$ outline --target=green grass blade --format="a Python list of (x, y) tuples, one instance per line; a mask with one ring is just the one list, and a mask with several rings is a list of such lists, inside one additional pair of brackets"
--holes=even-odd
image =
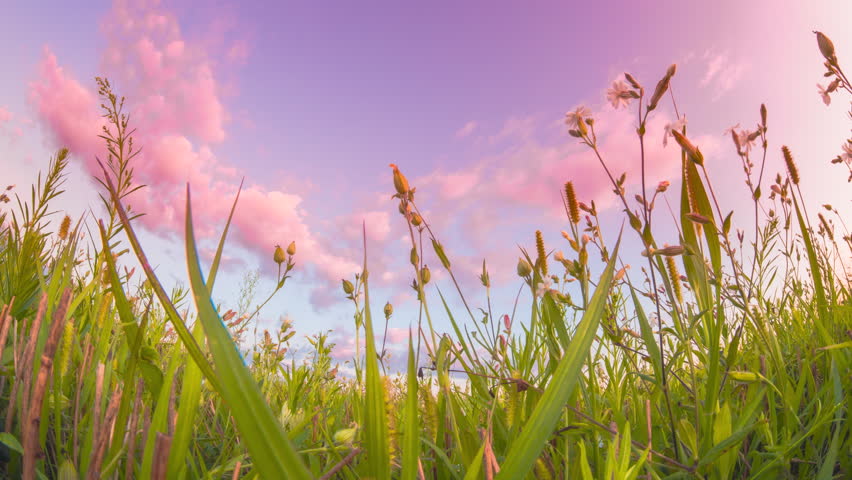
[(367, 459), (367, 469), (371, 478), (382, 480), (390, 478), (390, 455), (388, 435), (387, 415), (383, 383), (381, 378), (378, 364), (373, 325), (370, 307), (366, 246), (366, 233), (364, 233), (364, 259), (362, 276), (365, 298), (364, 317), (366, 352), (366, 375), (365, 424), (364, 429), (366, 440), (365, 452)]
[(221, 236), (219, 242), (207, 279), (208, 292), (212, 295), (213, 288), (216, 277), (224, 248), (225, 242), (229, 229), (240, 195), (244, 180), (241, 180), (236, 196), (231, 208), (225, 227)]
[(564, 406), (572, 394), (578, 383), (582, 367), (595, 336), (608, 298), (613, 278), (613, 273), (620, 243), (620, 237), (601, 277), (596, 290), (576, 330), (574, 337), (566, 349), (563, 357), (518, 439), (512, 443), (497, 479), (513, 479), (524, 478), (532, 468), (562, 415)]
[(253, 464), (265, 478), (282, 478), (305, 479), (310, 478), (310, 474), (302, 462), (275, 416), (264, 399), (257, 384), (245, 364), (214, 306), (202, 277), (192, 222), (191, 201), (189, 186), (187, 186), (186, 219), (186, 246), (187, 262), (192, 289), (199, 320), (202, 324), (214, 361), (215, 368), (221, 383), (220, 393), (229, 406), (237, 427), (251, 455)]
[[(183, 375), (181, 393), (179, 398), (178, 417), (179, 421), (176, 426), (168, 462), (167, 478), (172, 479), (180, 478), (181, 473), (186, 467), (186, 458), (191, 445), (192, 433), (195, 427), (195, 418), (201, 396), (201, 387), (202, 375), (201, 371), (193, 361), (186, 365)], [(193, 329), (193, 334), (198, 341), (203, 340), (203, 331), (201, 323), (197, 322)]]
[(418, 404), (418, 382), (413, 343), (410, 332), (408, 350), (407, 383), (406, 400), (404, 409), (404, 422), (402, 456), (402, 479), (410, 480), (416, 478), (418, 471), (417, 464), (420, 452), (420, 428)]

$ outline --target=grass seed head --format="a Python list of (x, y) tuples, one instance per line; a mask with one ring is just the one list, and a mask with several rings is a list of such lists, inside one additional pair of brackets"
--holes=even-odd
[(71, 217), (67, 215), (63, 219), (61, 223), (58, 235), (61, 240), (65, 240), (68, 236), (69, 231), (71, 222)]
[(542, 277), (547, 276), (548, 271), (547, 269), (546, 256), (542, 233), (539, 229), (535, 232), (537, 256), (536, 263), (539, 266)]
[(788, 147), (786, 145), (782, 147), (782, 152), (787, 169), (791, 180), (793, 184), (798, 185), (800, 180), (799, 172), (796, 164)]
[(569, 213), (570, 219), (574, 224), (578, 224), (580, 221), (580, 213), (579, 204), (577, 200), (575, 191), (572, 182), (569, 181), (565, 183), (565, 197)]

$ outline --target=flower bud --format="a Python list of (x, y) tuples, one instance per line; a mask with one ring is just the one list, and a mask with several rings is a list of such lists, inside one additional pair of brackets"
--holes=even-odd
[(274, 252), (273, 259), (276, 264), (281, 265), (285, 260), (285, 255), (284, 250), (279, 246), (281, 245), (276, 245), (275, 248)]
[(420, 275), (424, 285), (428, 284), (431, 278), (431, 274), (429, 269), (428, 266), (424, 265), (424, 266), (421, 270), (421, 271)]
[(411, 222), (413, 226), (417, 227), (421, 225), (422, 223), (422, 218), (417, 212), (411, 214)]
[(704, 225), (711, 223), (710, 219), (698, 213), (691, 212), (684, 215), (691, 221), (699, 224)]
[(343, 278), (342, 283), (343, 292), (350, 296), (354, 291), (354, 287), (352, 283), (349, 281)]
[(654, 255), (675, 256), (683, 254), (685, 250), (683, 246), (679, 245), (673, 246), (666, 246), (663, 248), (658, 249), (654, 251)]
[(419, 263), (419, 257), (417, 251), (415, 247), (412, 247), (410, 254), (410, 261), (413, 266), (417, 266)]
[(529, 276), (532, 271), (531, 265), (523, 258), (519, 258), (517, 266), (517, 272), (520, 277), (525, 277)]
[(394, 163), (389, 165), (393, 170), (393, 178), (394, 186), (398, 194), (403, 195), (407, 194), (410, 190), (408, 182), (404, 175), (399, 171), (398, 167)]
[(671, 134), (684, 151), (690, 158), (695, 163), (702, 166), (704, 162), (703, 155), (698, 148), (694, 145), (682, 134), (675, 130), (671, 130)]
[(387, 302), (385, 306), (384, 307), (384, 314), (386, 318), (389, 318), (393, 313), (393, 308), (390, 302)]
[(820, 51), (826, 60), (832, 63), (836, 62), (835, 49), (833, 44), (831, 40), (825, 35), (821, 32), (815, 31), (817, 37), (818, 45)]
[(357, 429), (357, 428), (341, 429), (333, 434), (333, 441), (337, 444), (342, 444), (350, 446), (353, 443)]
[(287, 254), (291, 256), (295, 255), (296, 251), (296, 246), (295, 241), (293, 241), (288, 245), (287, 250)]

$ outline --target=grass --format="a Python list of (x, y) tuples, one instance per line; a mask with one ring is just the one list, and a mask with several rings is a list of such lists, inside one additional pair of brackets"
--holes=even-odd
[[(480, 278), (488, 300), (479, 319), (457, 281), (450, 256), (413, 198), (415, 190), (393, 164), (393, 193), (411, 239), (410, 260), (419, 307), (417, 329), (410, 334), (406, 372), (390, 376), (380, 326), (371, 308), (366, 240), (362, 273), (343, 281), (343, 295), (352, 302), (358, 346), (352, 379), (338, 375), (325, 334), (312, 336), (309, 362), (286, 361), (293, 331), (287, 322), (252, 346), (241, 341), (259, 310), (244, 298), (238, 311), (224, 311), (215, 303), (214, 286), (233, 211), (227, 220), (213, 262), (205, 270), (198, 257), (192, 219), (192, 199), (187, 186), (184, 236), (190, 290), (166, 291), (150, 267), (124, 200), (134, 191), (132, 160), (137, 153), (122, 103), (106, 80), (97, 79), (109, 127), (101, 134), (108, 151), (100, 178), (105, 218), (64, 219), (54, 230), (50, 206), (61, 193), (68, 152), (60, 150), (30, 192), (0, 214), (0, 387), (0, 463), (7, 478), (507, 478), (657, 479), (668, 478), (848, 478), (852, 473), (852, 437), (848, 421), (852, 392), (852, 307), (846, 263), (852, 242), (838, 211), (830, 206), (809, 217), (792, 152), (768, 152), (766, 106), (754, 131), (732, 130), (732, 139), (753, 203), (741, 217), (722, 210), (701, 152), (680, 122), (669, 134), (681, 149), (682, 177), (672, 220), (679, 237), (673, 246), (657, 241), (664, 224), (654, 205), (669, 201), (668, 182), (649, 188), (645, 176), (645, 122), (664, 103), (677, 70), (672, 65), (650, 94), (629, 74), (608, 93), (615, 106), (636, 105), (642, 190), (630, 198), (626, 176), (610, 170), (590, 112), (582, 107), (568, 114), (569, 135), (594, 152), (628, 221), (621, 233), (606, 240), (596, 205), (579, 202), (571, 182), (564, 189), (567, 253), (548, 251), (538, 231), (534, 250), (522, 250), (518, 265), (520, 293), (532, 296), (530, 317), (492, 315), (490, 277), (484, 261)], [(817, 34), (830, 82), (826, 95), (852, 91), (828, 37)], [(279, 273), (271, 297), (281, 290), (295, 268), (296, 244), (273, 252)], [(449, 277), (457, 312), (422, 261), (434, 253)], [(639, 268), (629, 269), (623, 243), (635, 237), (644, 251)], [(787, 170), (770, 181), (764, 165), (769, 154), (783, 157)], [(451, 332), (435, 330), (432, 316), (447, 314)], [(750, 217), (752, 238), (732, 225)], [(251, 297), (258, 279), (248, 277), (244, 296)], [(840, 155), (832, 163), (850, 166), (852, 156)], [(139, 277), (121, 265), (141, 264)], [(384, 309), (385, 327), (394, 311), (389, 304)]]

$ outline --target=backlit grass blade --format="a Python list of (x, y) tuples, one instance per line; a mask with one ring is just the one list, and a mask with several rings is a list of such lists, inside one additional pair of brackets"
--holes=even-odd
[(390, 478), (390, 456), (388, 434), (387, 415), (383, 382), (381, 378), (378, 364), (373, 325), (371, 314), (369, 293), (366, 245), (366, 231), (364, 226), (364, 257), (362, 277), (365, 297), (364, 316), (365, 320), (366, 366), (366, 374), (365, 423), (364, 429), (366, 440), (365, 454), (367, 459), (368, 475), (372, 478), (381, 480)]
[[(180, 420), (176, 426), (171, 448), (167, 473), (168, 479), (177, 479), (186, 467), (186, 460), (192, 440), (192, 433), (195, 427), (195, 418), (201, 396), (201, 387), (202, 375), (198, 365), (190, 361), (185, 367), (182, 382), (182, 387), (180, 392), (178, 416)], [(193, 329), (193, 336), (201, 342), (204, 334), (201, 323), (197, 322)]]
[(207, 278), (207, 284), (209, 292), (212, 295), (213, 288), (224, 247), (225, 242), (229, 229), (240, 195), (244, 180), (242, 179), (239, 187), (222, 234)]
[(552, 434), (562, 414), (565, 405), (579, 382), (582, 367), (595, 336), (608, 299), (613, 278), (613, 273), (620, 243), (620, 236), (589, 304), (561, 360), (518, 439), (513, 442), (497, 477), (499, 479), (515, 479), (524, 478), (534, 465), (548, 439)]
[(402, 479), (410, 480), (417, 478), (417, 466), (420, 450), (420, 428), (418, 404), (418, 383), (413, 343), (410, 332), (409, 336), (406, 397), (404, 415), (404, 422), (402, 456)]
[(191, 199), (189, 187), (187, 185), (186, 216), (186, 244), (187, 264), (194, 298), (199, 320), (202, 324), (214, 362), (215, 369), (221, 384), (219, 391), (229, 406), (237, 427), (251, 455), (253, 464), (264, 478), (310, 478), (310, 474), (303, 464), (277, 419), (264, 399), (257, 384), (251, 375), (214, 306), (202, 277), (192, 222)]
[(150, 284), (165, 311), (177, 334), (186, 347), (191, 357), (198, 365), (215, 390), (220, 390), (219, 381), (207, 359), (165, 291), (156, 275), (151, 267), (132, 226), (129, 218), (117, 194), (112, 181), (105, 167), (99, 162), (100, 167), (103, 171), (104, 180), (129, 241)]

